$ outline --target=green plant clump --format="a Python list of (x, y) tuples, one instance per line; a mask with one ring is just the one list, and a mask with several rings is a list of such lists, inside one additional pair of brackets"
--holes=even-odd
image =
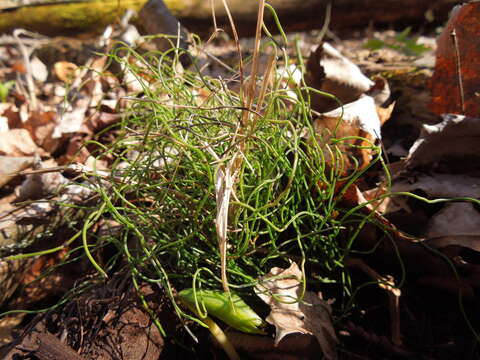
[[(97, 245), (106, 241), (114, 244), (127, 263), (135, 283), (142, 281), (159, 284), (174, 299), (172, 289), (191, 288), (220, 289), (222, 284), (222, 242), (217, 231), (223, 221), (228, 224), (224, 246), (226, 254), (225, 273), (230, 289), (246, 292), (273, 266), (286, 266), (291, 258), (303, 264), (307, 260), (324, 269), (326, 275), (342, 272), (342, 263), (356, 230), (366, 220), (354, 212), (342, 210), (338, 205), (344, 190), (358, 178), (365, 169), (354, 171), (347, 177), (342, 166), (344, 139), (335, 139), (329, 144), (319, 144), (314, 138), (311, 112), (307, 101), (302, 98), (305, 87), (296, 89), (296, 99), (290, 95), (281, 76), (273, 76), (273, 83), (265, 88), (263, 99), (254, 98), (249, 108), (240, 94), (229, 90), (225, 81), (206, 77), (188, 71), (176, 73), (178, 57), (171, 54), (148, 54), (140, 56), (131, 49), (124, 48), (128, 55), (121, 58), (113, 54), (112, 60), (126, 63), (129, 57), (136, 59), (136, 67), (129, 62), (128, 68), (143, 85), (143, 96), (132, 100), (129, 112), (116, 131), (116, 142), (104, 150), (98, 158), (113, 158), (111, 181), (95, 187), (101, 198), (101, 204), (91, 216), (93, 221), (101, 216), (107, 217), (122, 225), (122, 233), (98, 239)], [(349, 242), (340, 243), (340, 233), (355, 222)], [(109, 271), (99, 267), (91, 254), (92, 263), (104, 274)], [(88, 253), (92, 247), (84, 236), (84, 246)], [(217, 213), (222, 212), (227, 218), (218, 218)], [(265, 80), (259, 83), (259, 88), (267, 84)], [(186, 315), (177, 307), (178, 314)]]

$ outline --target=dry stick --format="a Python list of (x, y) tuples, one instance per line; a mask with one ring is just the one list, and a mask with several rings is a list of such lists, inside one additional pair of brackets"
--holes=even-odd
[(215, 11), (214, 4), (214, 0), (210, 0), (210, 4), (211, 8), (213, 22), (214, 26), (214, 30), (212, 34), (211, 34), (209, 38), (202, 47), (201, 50), (205, 52), (204, 49), (211, 41), (217, 37), (218, 33), (222, 32), (223, 30), (224, 29), (218, 28), (217, 24)]
[(400, 326), (399, 303), (399, 299), (401, 295), (401, 290), (395, 286), (393, 277), (389, 275), (385, 276), (381, 276), (374, 270), (366, 264), (363, 260), (351, 258), (346, 260), (345, 265), (348, 267), (356, 267), (378, 282), (379, 287), (387, 291), (389, 299), (390, 325), (392, 343), (396, 346), (402, 346)]
[(216, 18), (214, 2), (214, 0), (210, 0), (211, 9), (212, 13), (212, 17), (214, 26), (214, 34), (216, 34), (218, 29)]
[[(217, 207), (217, 211), (215, 223), (221, 258), (221, 274), (222, 286), (225, 292), (229, 293), (229, 289), (227, 275), (227, 235), (229, 204), (230, 198), (234, 190), (234, 184), (240, 170), (243, 158), (238, 155), (244, 152), (245, 144), (244, 138), (238, 144), (238, 151), (232, 158), (225, 167), (221, 165), (216, 169), (215, 187)], [(243, 64), (240, 45), (237, 32), (229, 9), (226, 0), (222, 0), (231, 25), (232, 30), (237, 47), (239, 57), (240, 77), (240, 99), (242, 107), (246, 108), (243, 112), (241, 121), (238, 130), (238, 135), (242, 135), (244, 131), (248, 126), (249, 114), (255, 93), (255, 81), (258, 70), (258, 57), (260, 45), (260, 37), (263, 20), (264, 6), (264, 0), (259, 1), (259, 8), (257, 20), (257, 29), (253, 59), (250, 86), (246, 93), (247, 99), (245, 103), (244, 90)], [(237, 136), (237, 132), (233, 138), (233, 142)]]
[[(243, 69), (243, 61), (242, 57), (240, 44), (238, 35), (231, 13), (227, 4), (226, 0), (222, 0), (227, 15), (230, 23), (235, 42), (236, 45), (239, 58), (239, 68), (240, 78), (240, 82), (242, 85), (244, 80)], [(244, 106), (245, 106), (243, 94), (241, 89), (240, 94), (240, 99), (243, 107)]]
[(456, 36), (456, 32), (455, 27), (450, 34), (452, 38), (455, 50), (456, 64), (458, 80), (458, 83), (460, 92), (461, 108), (462, 114), (466, 113), (465, 112), (465, 105), (464, 92), (462, 75), (461, 66), (460, 55), (457, 37)]
[[(255, 96), (256, 84), (256, 80), (258, 71), (259, 55), (261, 35), (263, 21), (264, 11), (264, 0), (260, 0), (259, 4), (256, 29), (255, 42), (252, 64), (252, 68), (250, 76), (249, 87), (247, 90), (247, 108), (251, 107)], [(243, 125), (249, 125), (249, 113), (244, 111), (243, 121)]]
[(236, 161), (236, 156), (234, 156), (224, 170), (219, 166), (216, 171), (215, 188), (217, 208), (216, 220), (215, 221), (221, 259), (221, 273), (222, 285), (225, 292), (229, 292), (228, 280), (226, 270), (227, 248), (227, 240), (228, 216), (230, 197), (233, 191), (233, 185), (238, 173), (238, 172), (232, 173), (232, 164)]
[[(226, 168), (222, 169), (223, 165), (219, 165), (216, 170), (215, 179), (215, 188), (217, 208), (217, 212), (215, 222), (221, 260), (221, 274), (222, 286), (225, 292), (229, 294), (229, 288), (226, 270), (227, 254), (227, 235), (228, 219), (229, 201), (235, 179), (231, 176), (236, 174), (236, 172), (232, 170), (233, 161), (230, 161)], [(243, 64), (240, 45), (238, 36), (234, 22), (228, 6), (226, 0), (222, 0), (225, 9), (230, 23), (237, 48), (239, 59), (240, 84), (243, 84)], [(240, 99), (242, 107), (246, 107), (242, 89), (240, 87)], [(231, 160), (235, 160), (236, 156), (235, 157)]]
[[(264, 76), (261, 89), (260, 90), (257, 103), (257, 110), (260, 110), (260, 108), (264, 100), (267, 89), (271, 82), (271, 73), (273, 68), (276, 63), (276, 61), (275, 54), (271, 54), (268, 59), (267, 63), (267, 67)], [(256, 116), (262, 116), (257, 112), (254, 113), (258, 115)]]
[(30, 110), (35, 111), (38, 109), (37, 99), (35, 93), (35, 86), (32, 73), (33, 73), (30, 58), (31, 51), (27, 50), (19, 36), (20, 35), (25, 33), (23, 29), (17, 29), (13, 31), (13, 35), (17, 42), (19, 46), (20, 51), (22, 55), (25, 67), (26, 73), (25, 75), (29, 94), (30, 106), (29, 105)]

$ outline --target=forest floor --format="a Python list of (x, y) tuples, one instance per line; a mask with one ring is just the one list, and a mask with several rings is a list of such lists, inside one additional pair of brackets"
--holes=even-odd
[[(314, 31), (274, 37), (274, 46), (265, 46), (255, 55), (255, 38), (241, 38), (238, 44), (224, 32), (205, 44), (190, 43), (190, 59), (177, 54), (149, 59), (156, 43), (132, 38), (132, 27), (115, 25), (101, 36), (49, 37), (23, 32), (0, 37), (0, 314), (0, 357), (7, 359), (230, 359), (205, 327), (182, 314), (200, 311), (178, 294), (188, 284), (218, 289), (226, 284), (222, 272), (226, 260), (231, 286), (262, 319), (262, 335), (247, 333), (228, 319), (211, 312), (242, 359), (318, 359), (321, 353), (328, 359), (478, 359), (480, 245), (479, 158), (480, 117), (468, 86), (480, 83), (478, 75), (470, 75), (474, 57), (459, 55), (463, 40), (473, 42), (476, 29), (462, 28), (453, 50), (445, 49), (445, 28), (425, 31), (372, 29), (338, 33)], [(232, 215), (248, 198), (249, 181), (260, 181), (249, 174), (261, 154), (248, 154), (237, 139), (227, 147), (219, 140), (231, 126), (227, 116), (237, 110), (241, 119), (273, 113), (276, 121), (294, 122), (286, 114), (306, 114), (323, 147), (314, 156), (302, 129), (284, 137), (299, 147), (273, 141), (282, 135), (269, 128), (252, 143), (270, 142), (284, 151), (285, 165), (272, 164), (272, 172), (293, 166), (296, 153), (307, 153), (298, 167), (315, 168), (306, 158), (318, 156), (323, 173), (332, 173), (332, 183), (309, 187), (275, 174), (271, 183), (298, 187), (299, 205), (285, 223), (263, 224), (264, 218), (277, 219), (273, 210), (252, 221), (263, 205), (246, 217)], [(326, 201), (335, 204), (328, 212), (328, 227), (307, 229), (314, 216), (297, 227), (289, 226), (304, 215), (310, 198), (301, 189), (309, 189), (314, 202), (326, 187), (332, 191)], [(210, 169), (197, 166), (198, 159), (177, 147), (187, 127), (214, 169), (210, 178), (188, 178), (187, 174), (209, 173)], [(237, 94), (248, 94), (247, 87), (238, 76), (239, 44), (245, 61), (245, 78), (251, 76), (250, 64), (258, 61), (258, 82), (251, 105), (241, 102)], [(192, 230), (196, 237), (218, 236), (220, 242), (192, 244), (188, 234), (181, 241), (172, 237), (204, 215), (205, 230)], [(210, 207), (206, 213), (179, 210), (188, 201), (163, 205), (176, 198), (201, 196)], [(257, 289), (262, 285), (281, 298), (290, 291), (294, 279), (293, 292), (305, 297), (289, 309)], [(219, 212), (245, 226), (226, 224), (231, 243), (221, 242)], [(223, 127), (218, 133), (202, 132), (194, 115)], [(186, 157), (192, 162), (174, 169), (183, 180), (168, 179), (171, 163)], [(300, 79), (302, 74), (307, 86), (335, 95), (345, 107), (306, 88)], [(332, 248), (306, 240), (302, 236), (335, 241)], [(295, 107), (296, 101), (308, 92), (312, 106)], [(237, 145), (245, 165), (235, 168), (238, 155), (226, 156)], [(177, 127), (161, 127), (163, 112)], [(271, 95), (277, 91), (291, 98), (280, 103)], [(240, 185), (230, 195), (228, 179)], [(177, 223), (160, 220), (168, 211)], [(331, 250), (335, 259), (317, 260)], [(227, 211), (220, 206), (222, 195), (227, 197)], [(251, 239), (240, 238), (249, 225)], [(158, 190), (171, 184), (169, 196)], [(270, 95), (272, 107), (260, 106)], [(181, 245), (170, 253), (168, 242)], [(227, 95), (212, 90), (217, 84)], [(278, 308), (289, 315), (279, 319)], [(281, 224), (287, 229), (272, 235)], [(222, 245), (229, 256), (222, 259)], [(331, 231), (324, 239), (318, 232)], [(278, 236), (278, 243), (267, 238)]]

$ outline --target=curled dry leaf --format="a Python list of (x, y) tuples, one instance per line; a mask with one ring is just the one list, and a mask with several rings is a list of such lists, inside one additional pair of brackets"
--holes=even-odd
[(376, 110), (375, 102), (373, 98), (369, 96), (362, 96), (357, 100), (347, 104), (340, 108), (337, 108), (329, 112), (321, 114), (323, 118), (333, 118), (340, 122), (340, 129), (343, 122), (365, 132), (369, 133), (374, 139), (381, 137), (380, 132), (380, 119)]
[(27, 206), (23, 210), (16, 211), (13, 206), (9, 207), (5, 206), (0, 207), (0, 248), (20, 243), (24, 244), (31, 241), (31, 238), (45, 231), (45, 226), (42, 225), (46, 223), (52, 209), (51, 205), (47, 203), (34, 203)]
[[(356, 100), (373, 86), (374, 82), (367, 78), (356, 65), (327, 43), (322, 43), (317, 48), (310, 56), (307, 63), (307, 72), (305, 76), (305, 80), (308, 86), (328, 93), (337, 97), (341, 104), (346, 104)], [(334, 109), (340, 106), (338, 102), (328, 97), (310, 92), (312, 108), (319, 112), (326, 112)]]
[(373, 97), (378, 108), (379, 107), (388, 107), (390, 103), (391, 97), (391, 91), (388, 82), (384, 77), (378, 75), (373, 77), (374, 85), (368, 90), (367, 94)]
[[(379, 76), (374, 82), (367, 78), (356, 65), (327, 43), (323, 43), (311, 54), (307, 64), (306, 83), (311, 87), (335, 96), (338, 100), (310, 91), (311, 107), (318, 112), (322, 113), (313, 123), (318, 136), (317, 140), (324, 144), (330, 144), (333, 138), (339, 139), (346, 138), (339, 147), (344, 156), (344, 163), (347, 167), (341, 171), (346, 172), (357, 166), (356, 161), (362, 166), (368, 165), (372, 156), (372, 149), (367, 148), (376, 140), (381, 138), (380, 128), (389, 118), (393, 110), (394, 104), (390, 102), (390, 91), (387, 81)], [(325, 153), (327, 162), (334, 163), (327, 149)]]
[[(323, 144), (331, 144), (332, 139), (344, 139), (341, 143), (336, 143), (344, 155), (344, 162), (346, 166), (345, 172), (356, 167), (355, 161), (350, 158), (352, 155), (358, 162), (361, 167), (368, 165), (371, 161), (373, 149), (370, 148), (376, 139), (380, 139), (380, 128), (381, 124), (373, 98), (369, 96), (362, 96), (357, 100), (344, 106), (323, 114), (314, 121), (314, 127), (317, 134), (317, 141)], [(329, 163), (334, 163), (329, 151), (325, 151), (326, 161)]]
[(53, 72), (56, 77), (60, 80), (64, 82), (72, 82), (75, 77), (78, 76), (79, 72), (78, 66), (73, 63), (65, 61), (59, 61), (54, 64), (53, 68)]
[(77, 132), (81, 129), (86, 117), (86, 112), (90, 105), (91, 100), (88, 96), (84, 95), (79, 95), (75, 102), (71, 106), (68, 110), (61, 114), (58, 125), (56, 126), (54, 131), (52, 135), (53, 138), (60, 138), (64, 134), (69, 133), (73, 133)]
[(302, 300), (302, 273), (296, 264), (292, 263), (288, 269), (272, 268), (270, 272), (259, 280), (259, 284), (255, 288), (256, 294), (266, 303), (271, 307), (271, 311), (266, 321), (275, 326), (276, 330), (275, 344), (278, 345), (283, 338), (290, 334), (297, 333), (310, 334), (316, 337), (322, 349), (325, 359), (337, 359), (335, 347), (338, 342), (331, 321), (331, 310), (328, 303), (322, 300), (320, 296), (312, 292), (305, 292)]
[(424, 125), (419, 138), (410, 149), (406, 162), (407, 168), (428, 167), (431, 172), (436, 168), (441, 167), (443, 171), (453, 173), (455, 169), (461, 169), (463, 173), (467, 169), (476, 170), (480, 154), (480, 118), (466, 117), (462, 115), (443, 115), (443, 121), (435, 125)]

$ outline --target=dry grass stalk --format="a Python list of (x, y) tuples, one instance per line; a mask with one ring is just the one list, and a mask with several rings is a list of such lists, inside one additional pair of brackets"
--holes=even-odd
[[(216, 170), (215, 188), (217, 205), (216, 224), (216, 229), (221, 259), (221, 273), (222, 285), (225, 292), (229, 292), (228, 280), (226, 271), (227, 253), (227, 236), (229, 205), (231, 195), (234, 191), (234, 186), (242, 164), (242, 156), (240, 156), (245, 150), (245, 141), (243, 136), (249, 128), (253, 130), (254, 126), (250, 122), (250, 109), (252, 108), (256, 91), (256, 80), (258, 71), (259, 55), (265, 0), (259, 1), (254, 53), (252, 60), (252, 69), (249, 82), (245, 85), (243, 74), (243, 64), (240, 45), (237, 32), (230, 12), (227, 3), (223, 0), (223, 3), (229, 19), (237, 48), (239, 57), (239, 67), (241, 88), (240, 93), (240, 98), (242, 105), (245, 109), (242, 114), (242, 119), (237, 132), (232, 141), (235, 142), (238, 135), (242, 135), (242, 139), (238, 143), (236, 152), (226, 166), (219, 164)], [(264, 81), (268, 81), (268, 76)], [(244, 94), (246, 94), (246, 101), (244, 95)]]

